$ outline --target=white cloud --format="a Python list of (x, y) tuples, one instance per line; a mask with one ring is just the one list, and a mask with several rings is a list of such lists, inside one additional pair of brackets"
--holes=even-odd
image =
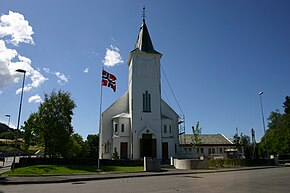
[[(26, 71), (27, 76), (30, 76), (31, 83), (25, 85), (24, 87), (24, 91), (28, 92), (34, 88), (38, 88), (39, 87), (48, 79), (43, 76), (39, 71), (32, 68), (31, 65), (31, 61), (30, 59), (20, 55), (18, 57), (20, 61), (15, 64), (18, 66), (24, 66), (20, 69), (25, 69)], [(21, 88), (19, 88), (16, 92), (16, 94), (19, 94), (21, 92)], [(21, 76), (23, 76), (22, 74), (21, 72)], [(18, 74), (20, 74), (19, 72)]]
[(121, 56), (119, 52), (120, 51), (116, 46), (115, 48), (112, 44), (111, 47), (112, 48), (107, 48), (106, 51), (105, 59), (102, 61), (105, 66), (112, 67), (120, 63), (121, 63), (125, 62), (123, 61)]
[(25, 43), (34, 44), (34, 42), (32, 38), (32, 36), (34, 33), (31, 26), (30, 26), (28, 21), (26, 20), (25, 19), (23, 15), (15, 12), (9, 11), (9, 15), (2, 15), (0, 18), (0, 37), (11, 36), (11, 38), (6, 41), (13, 43), (11, 44), (17, 45), (20, 43)]
[(43, 68), (43, 69), (47, 74), (51, 74), (56, 76), (58, 80), (56, 81), (61, 85), (65, 85), (63, 84), (68, 83), (68, 78), (65, 76), (66, 75), (58, 71), (52, 71), (51, 69), (47, 68)]
[(30, 103), (34, 102), (32, 103), (39, 103), (43, 102), (42, 98), (37, 94), (36, 95), (29, 97), (28, 102)]
[(62, 85), (68, 82), (68, 78), (62, 73), (58, 72), (53, 73), (57, 76), (58, 80), (57, 82)]
[(84, 73), (88, 73), (89, 71), (88, 67), (87, 69), (86, 67), (83, 71)]
[(50, 73), (50, 69), (48, 68), (43, 68), (43, 69), (46, 73)]
[[(23, 79), (23, 74), (15, 71), (18, 69), (22, 69), (26, 71), (26, 81), (24, 82), (29, 82), (30, 77), (30, 83), (26, 84), (23, 91), (29, 91), (33, 88), (37, 88), (41, 86), (47, 79), (37, 70), (32, 67), (30, 59), (26, 57), (19, 54), (15, 49), (11, 49), (7, 47), (6, 43), (11, 43), (17, 46), (20, 42), (25, 43), (34, 44), (33, 40), (31, 35), (33, 34), (32, 28), (26, 20), (25, 20), (23, 15), (9, 11), (9, 15), (2, 15), (0, 18), (0, 80), (0, 90), (2, 94), (2, 89), (11, 84), (17, 83)], [(21, 93), (21, 88), (16, 91), (16, 93)]]

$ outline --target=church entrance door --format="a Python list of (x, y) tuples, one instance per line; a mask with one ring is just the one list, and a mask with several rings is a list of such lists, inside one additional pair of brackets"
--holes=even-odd
[(167, 161), (168, 159), (168, 142), (162, 142), (162, 159), (163, 161)]
[(128, 157), (127, 158), (128, 152), (128, 143), (126, 142), (121, 142), (120, 147), (121, 145), (120, 149), (121, 149), (120, 155), (120, 159), (127, 159)]
[(140, 154), (141, 158), (146, 157), (150, 157), (155, 158), (156, 156), (156, 139), (154, 139), (152, 138), (152, 134), (142, 134), (142, 139), (140, 139)]

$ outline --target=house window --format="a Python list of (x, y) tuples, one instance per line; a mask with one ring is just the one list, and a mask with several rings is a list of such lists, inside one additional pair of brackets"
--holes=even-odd
[(200, 148), (196, 148), (198, 154), (199, 154)]
[(164, 133), (167, 133), (167, 125), (164, 125)]
[(208, 150), (210, 151), (208, 152), (210, 156), (210, 154), (215, 154), (215, 148), (209, 148)]
[(189, 153), (193, 152), (192, 151), (192, 148), (189, 148)]
[(121, 132), (124, 132), (124, 124), (122, 124), (121, 127)]
[(223, 149), (221, 148), (219, 148), (219, 153), (223, 153)]
[(200, 148), (200, 153), (203, 154), (204, 152), (204, 148)]
[(115, 134), (116, 133), (118, 132), (118, 124), (115, 124), (114, 127)]
[(143, 112), (151, 112), (151, 94), (148, 93), (148, 91), (145, 91), (145, 93), (143, 93)]
[(169, 132), (171, 135), (172, 132), (172, 128), (170, 124), (169, 126)]

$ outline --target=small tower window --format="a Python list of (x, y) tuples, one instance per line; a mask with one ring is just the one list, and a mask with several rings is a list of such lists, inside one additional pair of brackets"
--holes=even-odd
[(167, 125), (164, 125), (164, 133), (167, 133)]
[(148, 91), (145, 91), (145, 93), (143, 93), (143, 112), (151, 112), (151, 94), (148, 93)]
[(114, 130), (116, 134), (118, 131), (118, 124), (114, 124)]
[(124, 132), (124, 124), (122, 124), (121, 127), (121, 132)]

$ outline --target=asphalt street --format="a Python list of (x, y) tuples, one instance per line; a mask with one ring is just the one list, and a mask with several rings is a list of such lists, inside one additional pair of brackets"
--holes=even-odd
[(225, 172), (190, 174), (186, 174), (163, 176), (156, 176), (124, 178), (105, 180), (75, 182), (69, 183), (45, 184), (34, 184), (12, 185), (2, 185), (0, 188), (0, 193), (40, 193), (38, 192), (47, 193), (57, 193), (61, 192), (66, 193), (117, 193), (162, 193), (179, 192), (210, 193), (223, 192), (240, 193), (244, 192), (267, 193), (279, 192), (280, 193), (288, 193), (290, 189), (289, 177), (290, 173), (290, 167), (276, 167), (278, 168), (273, 168), (254, 170), (249, 170)]

